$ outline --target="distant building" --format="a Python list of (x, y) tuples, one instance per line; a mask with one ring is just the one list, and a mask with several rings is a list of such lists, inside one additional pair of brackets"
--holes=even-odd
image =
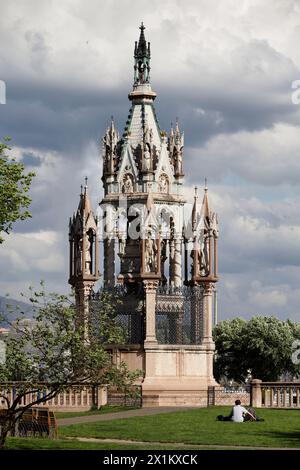
[(8, 334), (10, 330), (7, 328), (0, 328), (0, 335), (6, 335)]

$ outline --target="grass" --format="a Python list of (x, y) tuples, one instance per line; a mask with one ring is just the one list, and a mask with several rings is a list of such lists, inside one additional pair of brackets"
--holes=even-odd
[(55, 412), (55, 415), (57, 419), (61, 419), (75, 417), (88, 416), (102, 414), (112, 413), (130, 410), (132, 409), (136, 409), (136, 407), (124, 406), (104, 406), (100, 409), (91, 410), (80, 412)]
[[(259, 410), (259, 415), (264, 418), (265, 422), (251, 422), (243, 423), (221, 422), (216, 421), (216, 415), (221, 414), (228, 414), (230, 407), (213, 407), (140, 417), (134, 417), (107, 421), (65, 426), (59, 429), (60, 439), (54, 440), (35, 438), (7, 438), (7, 449), (39, 450), (43, 449), (57, 450), (177, 450), (201, 448), (199, 449), (213, 449), (220, 444), (228, 449), (238, 446), (257, 447), (291, 448), (300, 447), (300, 410), (282, 409), (278, 410), (272, 409)], [(102, 439), (106, 438), (128, 440), (145, 441), (145, 444), (135, 443), (85, 442), (75, 441), (75, 437), (97, 438)], [(184, 448), (180, 443), (184, 443), (188, 446)]]
[[(148, 444), (143, 445), (139, 444), (98, 443), (90, 442), (81, 442), (73, 440), (65, 440), (61, 439), (57, 440), (51, 440), (44, 438), (15, 438), (11, 437), (7, 439), (5, 447), (6, 450), (170, 450), (168, 449), (180, 450), (180, 447), (166, 444), (160, 446)], [(194, 447), (190, 448), (194, 450)]]
[(221, 414), (228, 414), (230, 407), (211, 407), (156, 415), (123, 419), (66, 426), (60, 429), (60, 436), (107, 438), (168, 443), (183, 443), (191, 445), (216, 445), (239, 446), (278, 447), (291, 448), (300, 447), (300, 410), (273, 410), (269, 409), (259, 410), (259, 415), (264, 418), (265, 422), (251, 422), (243, 423), (221, 422), (216, 421), (216, 415)]

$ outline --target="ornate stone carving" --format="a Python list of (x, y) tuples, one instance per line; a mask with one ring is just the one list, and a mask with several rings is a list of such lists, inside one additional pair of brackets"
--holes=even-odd
[(117, 129), (115, 129), (113, 119), (110, 126), (107, 130), (102, 140), (103, 146), (104, 171), (110, 173), (110, 174), (114, 172), (115, 162), (117, 147), (119, 139), (119, 135)]
[(85, 272), (88, 274), (92, 274), (92, 270), (91, 267), (92, 263), (91, 252), (91, 242), (88, 234), (86, 234), (85, 241), (85, 248), (84, 246), (85, 252)]
[(169, 191), (169, 180), (166, 174), (161, 174), (159, 178), (159, 184), (158, 182), (159, 188), (159, 192), (167, 194)]
[(144, 153), (144, 157), (143, 164), (144, 162), (143, 169), (145, 171), (150, 171), (151, 169), (151, 154), (150, 149), (148, 144), (145, 145)]
[(131, 174), (127, 173), (128, 174), (125, 174), (123, 178), (122, 191), (124, 193), (132, 193), (133, 191), (133, 177)]
[(203, 285), (204, 289), (204, 296), (211, 296), (213, 292), (214, 288), (214, 284), (211, 282), (204, 282), (200, 284)]
[(156, 272), (157, 270), (157, 244), (156, 240), (155, 240), (149, 236), (145, 241), (145, 272)]
[(144, 280), (143, 283), (146, 295), (147, 294), (154, 294), (156, 291), (158, 287), (159, 281), (155, 280)]
[(207, 276), (209, 273), (209, 260), (208, 245), (208, 241), (206, 237), (204, 239), (199, 241), (200, 248), (198, 252), (198, 263), (199, 271), (201, 276)]

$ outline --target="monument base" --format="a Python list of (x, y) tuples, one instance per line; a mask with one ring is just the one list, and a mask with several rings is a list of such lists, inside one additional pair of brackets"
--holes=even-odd
[(208, 342), (204, 344), (191, 346), (165, 345), (158, 345), (145, 349), (145, 376), (142, 386), (142, 397), (143, 407), (166, 406), (197, 406), (202, 407), (207, 406), (208, 400), (208, 386), (219, 386), (213, 376), (212, 364), (213, 364), (214, 342)]

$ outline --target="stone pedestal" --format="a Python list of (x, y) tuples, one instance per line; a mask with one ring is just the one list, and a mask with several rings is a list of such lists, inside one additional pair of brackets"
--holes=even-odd
[(262, 396), (261, 385), (262, 381), (258, 379), (253, 379), (251, 382), (251, 406), (253, 406), (255, 408), (260, 408), (262, 405)]
[(77, 324), (81, 327), (83, 326), (83, 338), (85, 342), (89, 342), (89, 308), (90, 296), (92, 288), (93, 288), (94, 282), (83, 281), (77, 283), (75, 288), (76, 290), (76, 306), (78, 310)]
[(143, 401), (143, 407), (160, 406), (207, 406), (207, 400), (208, 386), (218, 386), (212, 374), (212, 361), (214, 350), (206, 345), (189, 346), (169, 345), (155, 345), (145, 348), (145, 378), (142, 385)]

